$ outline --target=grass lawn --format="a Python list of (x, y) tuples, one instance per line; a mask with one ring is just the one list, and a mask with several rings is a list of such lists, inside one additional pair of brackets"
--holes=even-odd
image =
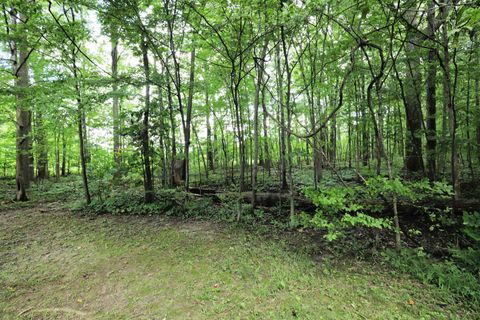
[(475, 319), (477, 315), (439, 289), (421, 284), (405, 276), (391, 274), (383, 267), (362, 262), (341, 260), (322, 263), (308, 255), (300, 248), (294, 249), (279, 238), (260, 236), (228, 225), (197, 221), (180, 221), (158, 216), (152, 217), (79, 217), (53, 205), (0, 212), (0, 319), (470, 319)]

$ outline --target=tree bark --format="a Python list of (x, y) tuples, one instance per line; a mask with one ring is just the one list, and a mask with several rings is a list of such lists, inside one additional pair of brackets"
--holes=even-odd
[(145, 104), (143, 112), (143, 120), (141, 133), (142, 151), (144, 170), (144, 185), (145, 197), (144, 199), (145, 203), (152, 203), (154, 199), (154, 193), (150, 159), (149, 117), (150, 109), (150, 69), (148, 55), (148, 48), (145, 40), (142, 40), (141, 47), (143, 60), (143, 64), (145, 80)]
[(61, 175), (64, 176), (66, 175), (66, 152), (67, 154), (66, 145), (65, 131), (65, 127), (66, 126), (62, 125), (62, 130), (61, 134), (62, 142), (62, 158), (61, 171)]
[(263, 85), (262, 88), (262, 98), (261, 102), (262, 104), (263, 118), (263, 149), (264, 147), (263, 156), (263, 160), (264, 170), (267, 171), (269, 177), (271, 174), (271, 161), (269, 149), (268, 136), (267, 117), (268, 117), (266, 108), (265, 93), (265, 85)]
[(418, 25), (413, 8), (409, 8), (406, 18), (411, 25), (407, 27), (407, 33), (405, 46), (406, 62), (406, 71), (404, 99), (408, 134), (406, 141), (406, 152), (405, 167), (407, 175), (414, 174), (423, 174), (424, 170), (422, 151), (422, 143), (421, 134), (423, 120), (421, 106), (421, 77), (420, 58), (416, 44), (419, 40), (415, 31), (413, 28)]
[(37, 153), (37, 179), (41, 180), (47, 178), (48, 174), (48, 149), (43, 120), (43, 115), (41, 111), (37, 111), (35, 118), (35, 126), (36, 132), (35, 137)]
[[(31, 112), (28, 106), (28, 99), (27, 92), (29, 85), (28, 58), (28, 50), (25, 43), (26, 39), (23, 37), (17, 42), (12, 40), (11, 49), (11, 53), (13, 64), (13, 70), (15, 78), (16, 98), (16, 201), (28, 201), (27, 192), (30, 185), (31, 175), (30, 177), (31, 145)], [(16, 28), (16, 18), (14, 10), (12, 8), (12, 19), (14, 28)], [(19, 12), (20, 21), (26, 18)]]
[(195, 72), (195, 42), (192, 42), (192, 48), (190, 58), (190, 67), (189, 86), (189, 90), (187, 103), (186, 118), (184, 124), (184, 137), (185, 143), (184, 147), (185, 167), (185, 187), (188, 191), (189, 183), (189, 150), (191, 141), (190, 137), (191, 133), (191, 120), (193, 101), (194, 90)]
[(452, 92), (452, 85), (450, 65), (451, 60), (449, 47), (448, 24), (448, 14), (451, 4), (449, 0), (446, 0), (442, 9), (443, 11), (443, 32), (442, 36), (443, 52), (443, 82), (444, 104), (448, 115), (448, 119), (451, 151), (451, 175), (453, 187), (455, 193), (454, 200), (458, 200), (460, 196), (460, 187), (458, 165), (459, 165), (458, 148), (456, 138), (457, 121), (456, 116), (456, 112)]
[[(87, 171), (87, 153), (85, 145), (85, 136), (86, 132), (85, 113), (81, 93), (80, 81), (78, 73), (77, 58), (78, 50), (74, 47), (72, 50), (72, 57), (71, 55), (73, 70), (73, 74), (75, 81), (75, 88), (77, 104), (77, 119), (79, 139), (79, 148), (81, 167), (81, 171), (83, 186), (86, 203), (88, 206), (91, 202), (91, 197), (89, 189)], [(73, 9), (70, 9), (71, 12), (72, 22), (75, 23), (75, 15)]]
[(207, 138), (207, 155), (208, 169), (212, 171), (212, 173), (215, 169), (214, 156), (214, 147), (212, 143), (212, 128), (210, 122), (211, 108), (209, 98), (208, 88), (207, 87), (205, 94), (205, 102), (207, 110), (206, 111), (206, 116)]
[(277, 44), (276, 49), (276, 66), (277, 84), (278, 106), (278, 111), (280, 120), (279, 135), (280, 136), (279, 143), (279, 150), (280, 172), (280, 190), (287, 190), (288, 186), (286, 175), (287, 175), (286, 154), (286, 146), (285, 139), (286, 141), (285, 124), (284, 103), (284, 99), (283, 86), (281, 65), (280, 52), (280, 46), (281, 45)]
[[(294, 194), (293, 171), (293, 154), (292, 147), (291, 138), (293, 107), (291, 104), (291, 93), (292, 75), (292, 71), (291, 67), (289, 63), (289, 57), (287, 45), (286, 40), (286, 35), (285, 26), (282, 24), (280, 28), (285, 70), (287, 78), (287, 83), (285, 101), (285, 106), (287, 113), (287, 130), (288, 130), (286, 138), (287, 148), (287, 158), (286, 160), (288, 180), (290, 209), (290, 225), (294, 226), (295, 218), (295, 205)], [(282, 7), (285, 3), (285, 0), (281, 0)]]
[(112, 89), (113, 93), (112, 102), (113, 128), (113, 151), (115, 167), (115, 172), (114, 176), (117, 180), (120, 176), (121, 156), (120, 136), (119, 129), (119, 106), (118, 87), (117, 83), (118, 77), (118, 36), (112, 27), (111, 40), (111, 58), (112, 60), (111, 69), (113, 81)]
[[(427, 116), (427, 160), (428, 176), (430, 181), (434, 181), (437, 179), (436, 166), (436, 146), (437, 142), (436, 133), (436, 74), (437, 70), (436, 63), (436, 54), (437, 54), (433, 41), (429, 44), (433, 47), (429, 49), (427, 61), (428, 61), (427, 69), (426, 88)], [(428, 22), (427, 34), (430, 40), (436, 40), (435, 39), (435, 2), (433, 1), (429, 4), (427, 16)]]
[[(176, 149), (176, 124), (173, 106), (173, 102), (171, 84), (170, 80), (167, 77), (166, 81), (167, 93), (169, 113), (170, 124), (171, 136), (171, 152), (170, 175), (170, 186), (173, 187), (175, 186), (174, 179), (175, 175), (175, 171)], [(168, 58), (167, 63), (168, 65)]]
[(256, 62), (257, 76), (255, 87), (254, 108), (254, 157), (253, 161), (252, 184), (252, 207), (255, 208), (256, 206), (257, 181), (259, 160), (259, 110), (261, 89), (263, 84), (264, 63), (268, 44), (267, 40), (264, 40), (264, 42), (261, 56), (260, 56)]

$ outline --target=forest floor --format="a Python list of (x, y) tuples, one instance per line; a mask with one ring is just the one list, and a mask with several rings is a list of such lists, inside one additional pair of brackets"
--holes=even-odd
[(291, 246), (282, 234), (260, 235), (230, 224), (192, 220), (182, 220), (161, 216), (83, 216), (69, 212), (60, 202), (0, 211), (0, 319), (316, 319), (474, 319), (476, 315), (434, 286), (422, 284), (405, 275), (392, 272), (385, 266), (353, 259), (336, 259), (311, 256), (301, 245)]

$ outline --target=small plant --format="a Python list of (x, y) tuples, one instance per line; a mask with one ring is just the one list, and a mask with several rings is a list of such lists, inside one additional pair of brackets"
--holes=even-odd
[(393, 251), (386, 251), (382, 254), (386, 262), (395, 269), (405, 273), (410, 274), (425, 283), (433, 284), (454, 294), (458, 297), (470, 299), (474, 302), (480, 302), (480, 284), (475, 276), (466, 270), (459, 267), (454, 262), (449, 260), (443, 261), (435, 261), (421, 248), (414, 249), (403, 249), (400, 254)]
[(316, 208), (314, 216), (310, 218), (307, 214), (303, 213), (298, 216), (295, 224), (318, 229), (325, 229), (328, 233), (324, 236), (328, 241), (332, 241), (344, 235), (345, 230), (359, 225), (364, 227), (380, 229), (391, 228), (391, 220), (383, 218), (378, 218), (365, 214), (367, 207), (352, 199), (362, 199), (361, 190), (356, 188), (338, 187), (333, 187), (325, 190), (305, 189), (304, 194), (311, 199)]
[(464, 212), (463, 217), (463, 224), (464, 226), (463, 231), (466, 236), (470, 239), (470, 245), (465, 249), (453, 249), (452, 252), (455, 258), (459, 260), (460, 264), (473, 273), (480, 279), (480, 212), (474, 212), (470, 213)]

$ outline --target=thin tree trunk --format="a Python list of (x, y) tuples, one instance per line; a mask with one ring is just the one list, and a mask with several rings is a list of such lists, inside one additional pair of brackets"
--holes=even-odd
[(111, 58), (112, 60), (111, 69), (113, 81), (112, 89), (113, 93), (112, 102), (113, 128), (113, 149), (115, 168), (114, 178), (118, 179), (120, 175), (121, 158), (120, 147), (119, 119), (119, 106), (118, 87), (117, 83), (118, 73), (118, 37), (116, 33), (112, 27), (111, 42)]
[(445, 108), (447, 112), (449, 121), (449, 130), (451, 149), (451, 173), (453, 188), (455, 193), (454, 200), (458, 200), (460, 196), (460, 190), (458, 166), (458, 149), (456, 141), (456, 131), (457, 127), (456, 112), (452, 92), (452, 85), (450, 65), (450, 57), (448, 29), (448, 13), (450, 9), (450, 1), (447, 0), (442, 8), (444, 20), (443, 29), (443, 72), (444, 76), (443, 80), (444, 102)]
[(55, 130), (55, 178), (57, 182), (60, 178), (60, 137), (61, 133), (57, 130), (59, 129), (57, 127)]
[(208, 167), (212, 172), (215, 170), (214, 157), (214, 150), (212, 142), (212, 130), (210, 122), (211, 107), (209, 102), (209, 98), (208, 87), (205, 92), (205, 102), (207, 107), (206, 116), (207, 138), (207, 157)]
[[(471, 82), (470, 67), (467, 71), (467, 76), (466, 111), (466, 121), (465, 126), (467, 146), (467, 163), (471, 176), (474, 177), (474, 171), (472, 161), (472, 144), (470, 132), (470, 116), (471, 110), (470, 106), (471, 98)], [(472, 59), (473, 47), (469, 54), (468, 64), (471, 65)]]
[(154, 198), (154, 193), (153, 184), (150, 161), (149, 130), (150, 97), (150, 69), (148, 55), (148, 48), (145, 40), (142, 40), (141, 48), (142, 52), (144, 73), (145, 79), (145, 104), (143, 112), (143, 118), (141, 134), (142, 146), (142, 153), (144, 165), (144, 179), (145, 203), (149, 203), (153, 202)]
[(254, 107), (254, 157), (253, 161), (252, 184), (252, 207), (255, 208), (256, 206), (257, 179), (258, 174), (259, 156), (259, 109), (261, 89), (263, 84), (264, 61), (266, 54), (268, 42), (264, 39), (262, 54), (259, 58), (259, 61), (256, 62), (257, 66), (257, 76), (255, 88)]
[(191, 128), (191, 118), (193, 102), (194, 87), (195, 73), (195, 44), (193, 41), (193, 46), (191, 51), (190, 60), (190, 66), (189, 89), (186, 114), (186, 119), (184, 125), (184, 137), (185, 143), (184, 147), (185, 165), (185, 187), (187, 191), (189, 187), (189, 149), (191, 141), (190, 142)]
[[(295, 218), (294, 188), (293, 177), (293, 156), (291, 139), (292, 121), (292, 114), (293, 114), (291, 102), (291, 93), (292, 71), (289, 62), (289, 58), (286, 40), (285, 26), (282, 24), (280, 28), (281, 32), (281, 37), (284, 60), (286, 76), (287, 76), (287, 84), (285, 101), (285, 105), (287, 112), (287, 130), (288, 130), (286, 138), (287, 138), (287, 150), (288, 154), (286, 163), (287, 167), (288, 180), (290, 209), (290, 224), (293, 226)], [(284, 0), (282, 0), (282, 6), (285, 4)]]
[[(480, 73), (476, 71), (475, 76), (475, 107), (477, 114), (478, 115), (480, 115)], [(477, 164), (480, 168), (480, 116), (478, 116), (477, 116), (476, 125), (476, 136), (477, 152), (478, 162)], [(475, 57), (476, 65), (479, 65), (480, 61), (480, 55), (478, 41), (478, 31), (474, 38)]]
[(268, 117), (266, 108), (265, 95), (265, 85), (263, 85), (262, 88), (262, 99), (261, 104), (262, 102), (263, 120), (263, 140), (264, 150), (263, 155), (264, 159), (263, 162), (264, 166), (264, 170), (266, 170), (268, 174), (268, 176), (271, 176), (271, 160), (269, 151), (268, 136), (267, 117)]
[(35, 118), (35, 124), (36, 132), (35, 137), (37, 152), (37, 179), (41, 180), (47, 178), (48, 164), (48, 152), (47, 141), (45, 137), (45, 132), (43, 120), (43, 115), (41, 111), (37, 111)]
[[(168, 78), (166, 81), (167, 87), (167, 94), (168, 100), (169, 114), (171, 133), (171, 152), (170, 175), (170, 186), (173, 187), (175, 186), (175, 178), (174, 180), (175, 172), (176, 149), (176, 125), (174, 112), (173, 107), (173, 102), (171, 86), (171, 83)], [(168, 59), (167, 62), (168, 64)]]
[(286, 175), (287, 174), (286, 155), (286, 148), (285, 137), (286, 135), (284, 127), (285, 127), (284, 102), (283, 84), (280, 55), (280, 46), (279, 43), (276, 47), (276, 68), (277, 80), (278, 110), (281, 125), (279, 128), (279, 137), (280, 135), (279, 143), (280, 155), (279, 153), (280, 169), (280, 190), (287, 190), (288, 186)]
[[(427, 158), (428, 176), (430, 181), (434, 181), (437, 179), (436, 166), (436, 146), (437, 142), (436, 133), (436, 74), (437, 70), (436, 63), (436, 49), (432, 47), (428, 53), (428, 60), (426, 84), (427, 108)], [(435, 2), (433, 1), (429, 4), (427, 17), (428, 23), (427, 34), (431, 40), (435, 40)]]
[(65, 127), (62, 123), (62, 130), (61, 134), (62, 144), (62, 158), (61, 171), (61, 175), (64, 176), (66, 175), (66, 146), (65, 131)]
[[(73, 73), (75, 81), (75, 86), (77, 105), (77, 119), (79, 139), (79, 147), (81, 167), (81, 172), (85, 196), (86, 201), (87, 205), (91, 203), (91, 197), (89, 189), (87, 171), (87, 157), (85, 145), (85, 131), (86, 133), (85, 114), (81, 93), (80, 81), (78, 73), (77, 60), (77, 54), (78, 52), (76, 48), (72, 48), (72, 57)], [(75, 17), (73, 9), (70, 9), (71, 12), (72, 22), (75, 23)]]

